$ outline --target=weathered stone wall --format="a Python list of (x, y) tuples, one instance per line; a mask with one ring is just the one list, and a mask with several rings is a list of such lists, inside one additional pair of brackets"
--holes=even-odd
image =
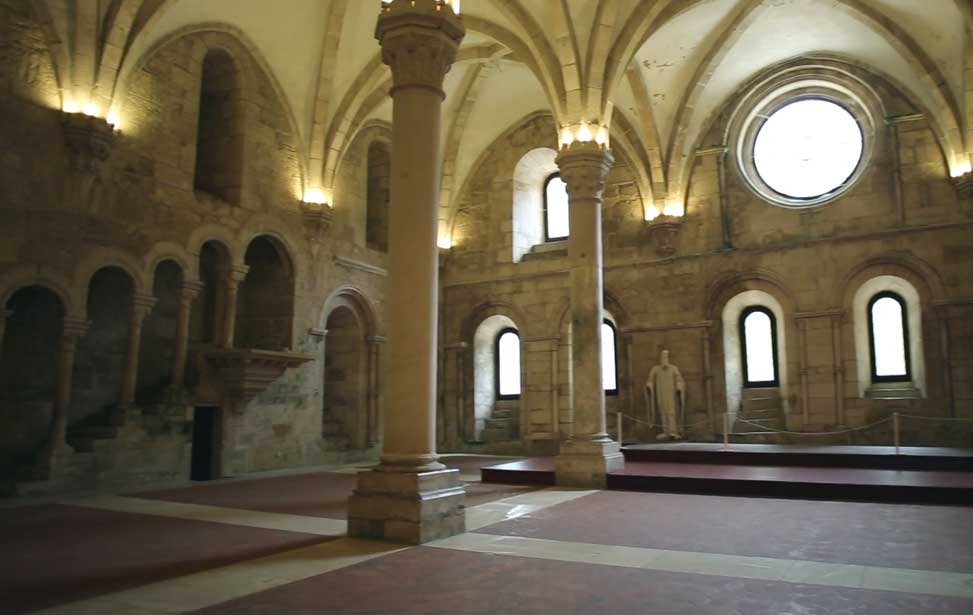
[[(290, 370), (242, 408), (223, 407), (223, 470), (226, 475), (375, 456), (374, 442), (336, 452), (322, 437), (324, 350), (318, 331), (325, 329), (324, 303), (339, 289), (355, 289), (371, 313), (370, 335), (382, 335), (384, 255), (364, 247), (365, 190), (350, 191), (336, 206), (333, 229), (305, 218), (298, 200), (302, 187), (299, 141), (288, 111), (271, 80), (230, 30), (198, 32), (172, 38), (146, 55), (128, 80), (121, 106), (121, 132), (116, 132), (109, 159), (83, 172), (76, 170), (65, 142), (51, 56), (25, 2), (1, 1), (0, 107), (6, 120), (0, 124), (0, 211), (5, 233), (0, 245), (0, 297), (5, 301), (19, 288), (36, 283), (52, 289), (63, 298), (66, 316), (90, 321), (88, 287), (95, 272), (109, 266), (121, 268), (131, 277), (131, 293), (159, 298), (143, 327), (139, 405), (145, 416), (128, 412), (127, 426), (111, 438), (97, 440), (95, 451), (77, 456), (96, 455), (102, 476), (117, 472), (129, 477), (164, 476), (159, 460), (171, 461), (171, 477), (183, 474), (191, 429), (178, 420), (191, 415), (192, 406), (227, 403), (204, 354), (212, 351), (214, 339), (202, 330), (215, 324), (202, 313), (216, 301), (228, 267), (242, 268), (253, 237), (269, 236), (284, 253), (291, 271), (286, 297), (274, 283), (257, 345), (281, 347), (287, 339), (291, 351), (313, 354), (318, 360)], [(194, 188), (202, 60), (215, 47), (230, 55), (237, 71), (243, 163), (238, 205)], [(193, 303), (190, 329), (188, 394), (159, 396), (160, 381), (171, 373), (172, 332), (178, 315), (178, 293), (154, 281), (157, 264), (165, 259), (177, 265), (183, 281), (211, 282)], [(116, 401), (122, 365), (113, 366), (100, 390), (113, 392), (93, 402), (81, 394), (73, 399), (71, 416), (80, 418)], [(132, 299), (116, 300), (110, 318), (123, 335), (109, 336), (123, 363)], [(208, 240), (226, 255), (225, 262), (214, 262), (210, 280), (200, 269), (200, 252)], [(340, 181), (365, 176), (365, 157), (354, 151), (340, 167)], [(96, 322), (79, 348), (107, 343)], [(81, 361), (74, 388), (83, 389), (94, 363)], [(340, 233), (342, 219), (361, 221), (355, 234)], [(246, 276), (240, 286), (243, 299), (249, 293)], [(18, 354), (4, 352), (4, 368)], [(58, 340), (59, 330), (40, 338)], [(286, 318), (287, 335), (277, 334)], [(26, 65), (32, 80), (23, 80)], [(247, 326), (247, 306), (241, 324)], [(57, 343), (49, 352), (57, 357)]]
[[(764, 202), (746, 187), (731, 158), (719, 154), (725, 119), (716, 121), (693, 164), (685, 214), (671, 236), (644, 219), (641, 198), (628, 162), (620, 153), (608, 180), (604, 206), (605, 308), (619, 323), (619, 397), (607, 399), (609, 426), (614, 431), (614, 410), (647, 421), (642, 385), (662, 349), (669, 349), (687, 384), (687, 422), (697, 422), (696, 437), (711, 437), (727, 407), (721, 311), (732, 297), (746, 290), (766, 291), (783, 306), (786, 348), (786, 424), (790, 429), (819, 430), (861, 425), (885, 418), (894, 411), (938, 417), (955, 415), (973, 418), (970, 396), (969, 316), (973, 310), (973, 266), (969, 239), (973, 224), (973, 204), (957, 196), (930, 124), (882, 83), (875, 84), (890, 112), (907, 120), (880, 126), (869, 168), (856, 186), (837, 200), (809, 210), (789, 210)], [(520, 263), (512, 263), (507, 239), (511, 226), (512, 183), (517, 162), (532, 148), (554, 147), (555, 129), (549, 118), (533, 117), (495, 142), (463, 191), (443, 276), (441, 424), (457, 426), (443, 441), (454, 450), (484, 450), (483, 446), (458, 435), (470, 432), (463, 423), (472, 399), (472, 332), (485, 317), (497, 312), (511, 317), (522, 331), (524, 371), (522, 402), (525, 416), (524, 440), (508, 445), (533, 450), (552, 437), (561, 439), (571, 434), (569, 332), (564, 316), (569, 294), (565, 251), (529, 255)], [(920, 399), (864, 399), (859, 391), (852, 297), (859, 285), (877, 275), (894, 275), (909, 281), (920, 293), (926, 396)], [(957, 443), (969, 437), (969, 431), (908, 419), (902, 426), (913, 443)], [(889, 443), (891, 435), (888, 424), (857, 436), (858, 441)], [(626, 419), (626, 431), (647, 438), (651, 432)]]

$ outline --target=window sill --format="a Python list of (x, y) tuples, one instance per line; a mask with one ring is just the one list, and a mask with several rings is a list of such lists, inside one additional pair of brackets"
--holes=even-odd
[(553, 259), (564, 257), (567, 255), (567, 240), (559, 240), (535, 245), (522, 257), (521, 262), (532, 260)]
[(921, 391), (915, 387), (913, 382), (907, 382), (885, 383), (876, 383), (865, 390), (865, 399), (889, 400), (902, 399), (922, 399)]

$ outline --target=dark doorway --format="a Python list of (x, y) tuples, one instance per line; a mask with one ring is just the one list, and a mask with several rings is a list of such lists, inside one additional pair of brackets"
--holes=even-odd
[(216, 463), (219, 409), (214, 407), (196, 407), (194, 412), (191, 463), (191, 480), (198, 481), (207, 481), (217, 478)]

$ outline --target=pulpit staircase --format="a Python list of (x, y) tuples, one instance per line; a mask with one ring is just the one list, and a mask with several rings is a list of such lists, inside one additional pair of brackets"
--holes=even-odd
[[(773, 431), (784, 429), (782, 406), (779, 388), (747, 388), (743, 390), (740, 410), (732, 426), (732, 433), (744, 433), (749, 435), (736, 435), (730, 436), (730, 441), (735, 443), (772, 444), (778, 443), (778, 437)], [(767, 432), (766, 436), (755, 432)]]

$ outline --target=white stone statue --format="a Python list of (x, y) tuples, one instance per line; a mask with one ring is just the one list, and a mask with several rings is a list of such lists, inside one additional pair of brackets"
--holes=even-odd
[(678, 368), (669, 362), (669, 350), (662, 350), (660, 358), (660, 364), (652, 368), (648, 377), (645, 387), (646, 400), (648, 408), (649, 419), (653, 424), (662, 424), (662, 431), (657, 435), (658, 440), (681, 439), (680, 426), (683, 422), (685, 403), (684, 381)]

